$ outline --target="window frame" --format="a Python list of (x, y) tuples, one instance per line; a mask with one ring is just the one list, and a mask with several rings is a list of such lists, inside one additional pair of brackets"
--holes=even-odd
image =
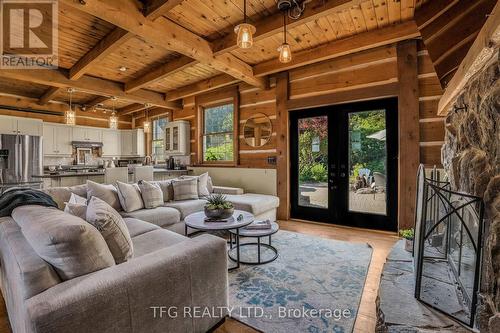
[[(213, 95), (209, 95), (201, 98), (197, 98), (198, 120), (198, 144), (197, 165), (204, 165), (233, 167), (238, 165), (239, 157), (239, 97), (236, 89), (229, 91), (229, 93), (225, 91), (223, 96)], [(229, 161), (205, 161), (204, 158), (205, 153), (203, 144), (205, 135), (205, 109), (226, 105), (233, 104), (233, 160)], [(230, 132), (222, 132), (226, 134)]]
[[(151, 136), (151, 141), (150, 139), (151, 145), (151, 154), (152, 158), (154, 156), (154, 152), (153, 148), (154, 146), (154, 142), (160, 141), (164, 141), (164, 137), (162, 137), (159, 139), (154, 140), (154, 121), (158, 121), (162, 119), (164, 119), (167, 121), (167, 125), (170, 121), (170, 117), (166, 115), (165, 116), (161, 116), (155, 117), (151, 119), (151, 132), (150, 130)], [(163, 143), (163, 150), (165, 149), (164, 142)], [(165, 153), (163, 153), (163, 158), (165, 158)]]

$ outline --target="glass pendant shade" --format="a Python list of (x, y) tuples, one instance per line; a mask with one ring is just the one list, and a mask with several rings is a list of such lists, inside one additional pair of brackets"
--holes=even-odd
[(66, 111), (65, 114), (65, 123), (68, 125), (75, 125), (76, 123), (76, 113), (75, 111), (70, 109), (71, 110)]
[(114, 112), (110, 117), (109, 120), (109, 128), (112, 129), (118, 129), (118, 118)]
[(149, 120), (145, 120), (143, 124), (144, 133), (150, 133), (151, 128), (151, 124)]
[(239, 48), (246, 49), (251, 48), (253, 45), (253, 34), (256, 32), (256, 28), (252, 25), (247, 23), (241, 23), (235, 27), (235, 32), (237, 35), (237, 44)]
[(292, 58), (292, 55), (290, 45), (286, 43), (284, 43), (278, 48), (279, 54), (279, 61), (282, 63), (287, 63), (291, 62)]

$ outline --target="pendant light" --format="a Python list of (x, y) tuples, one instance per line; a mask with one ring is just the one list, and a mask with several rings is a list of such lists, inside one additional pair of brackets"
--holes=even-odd
[(146, 110), (145, 113), (146, 118), (143, 123), (143, 127), (144, 133), (150, 133), (151, 129), (151, 126), (148, 115), (148, 110)]
[(256, 27), (246, 22), (247, 21), (246, 4), (246, 0), (244, 0), (244, 22), (236, 26), (234, 30), (237, 35), (237, 44), (239, 48), (246, 49), (251, 48), (253, 44), (253, 35), (256, 31)]
[(278, 48), (279, 54), (279, 61), (282, 63), (289, 63), (292, 59), (292, 55), (290, 46), (287, 42), (287, 31), (286, 27), (287, 23), (287, 11), (285, 11), (284, 14), (284, 28), (283, 32), (284, 36), (284, 41), (282, 45)]
[(68, 88), (69, 98), (69, 111), (68, 109), (65, 113), (65, 123), (68, 125), (75, 125), (76, 123), (76, 112), (73, 110), (72, 105), (72, 95), (74, 91), (74, 89), (72, 88)]
[(118, 129), (118, 117), (116, 116), (115, 107), (115, 102), (117, 98), (113, 96), (111, 99), (113, 104), (112, 105), (112, 113), (109, 119), (109, 128), (112, 129)]

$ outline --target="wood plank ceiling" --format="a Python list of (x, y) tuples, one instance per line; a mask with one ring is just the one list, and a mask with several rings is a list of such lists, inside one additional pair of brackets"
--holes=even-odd
[[(257, 86), (261, 85), (262, 79), (256, 70), (259, 64), (275, 61), (278, 55), (277, 48), (282, 42), (282, 15), (277, 12), (275, 0), (247, 0), (249, 21), (257, 27), (254, 46), (246, 51), (235, 47), (234, 26), (243, 20), (243, 0), (143, 0), (143, 8), (137, 8), (138, 3), (132, 0), (120, 0), (120, 4), (113, 0), (89, 1), (84, 5), (79, 0), (60, 0), (59, 5), (59, 71), (52, 76), (57, 84), (25, 74), (21, 75), (0, 69), (0, 93), (39, 98), (42, 104), (51, 100), (67, 102), (68, 96), (65, 87), (74, 86), (77, 90), (73, 97), (74, 102), (92, 106), (103, 104), (107, 107), (111, 107), (110, 96), (118, 96), (115, 106), (119, 108), (137, 104), (151, 103), (156, 107), (175, 108), (179, 105), (170, 101), (185, 96), (189, 91), (209, 82), (212, 86), (225, 85), (241, 80)], [(415, 10), (429, 0), (312, 0), (307, 3), (305, 12), (299, 20), (289, 20), (288, 39), (295, 55), (329, 45), (335, 46), (336, 41), (381, 29), (398, 28), (398, 24), (413, 19)], [(181, 34), (186, 40), (176, 41), (175, 37), (155, 38), (155, 28), (169, 27)], [(124, 13), (118, 18), (106, 14), (106, 9), (112, 10), (118, 5)], [(189, 41), (199, 46), (196, 50), (189, 50)], [(102, 84), (102, 91), (86, 85)], [(65, 75), (68, 80), (61, 78), (60, 71)], [(139, 10), (147, 14), (138, 16)], [(123, 90), (118, 94), (114, 93), (118, 89)]]

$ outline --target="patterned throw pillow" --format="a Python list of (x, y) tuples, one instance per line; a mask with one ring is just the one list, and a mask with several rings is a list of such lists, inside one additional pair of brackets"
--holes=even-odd
[(209, 188), (209, 177), (210, 179), (208, 172), (202, 174), (198, 176), (181, 176), (180, 179), (195, 179), (197, 180), (198, 188), (198, 196), (201, 197), (209, 196), (211, 192)]
[(151, 183), (159, 185), (162, 191), (163, 195), (163, 200), (164, 202), (168, 202), (174, 199), (174, 196), (172, 182), (171, 180), (165, 180), (161, 181), (155, 181), (151, 182)]
[(144, 208), (144, 206), (140, 190), (137, 184), (130, 184), (124, 183), (117, 181), (118, 196), (122, 207), (125, 212), (132, 212)]
[(87, 222), (94, 226), (102, 235), (116, 263), (119, 264), (129, 260), (133, 255), (133, 244), (126, 224), (120, 214), (108, 204), (102, 200), (96, 197), (92, 197), (89, 201), (86, 217)]
[(191, 179), (178, 179), (172, 180), (172, 183), (174, 191), (174, 200), (177, 201), (181, 200), (198, 199), (198, 181), (196, 177)]
[(138, 184), (141, 193), (145, 208), (150, 209), (155, 208), (160, 206), (164, 203), (162, 190), (159, 184), (151, 182), (141, 180)]

